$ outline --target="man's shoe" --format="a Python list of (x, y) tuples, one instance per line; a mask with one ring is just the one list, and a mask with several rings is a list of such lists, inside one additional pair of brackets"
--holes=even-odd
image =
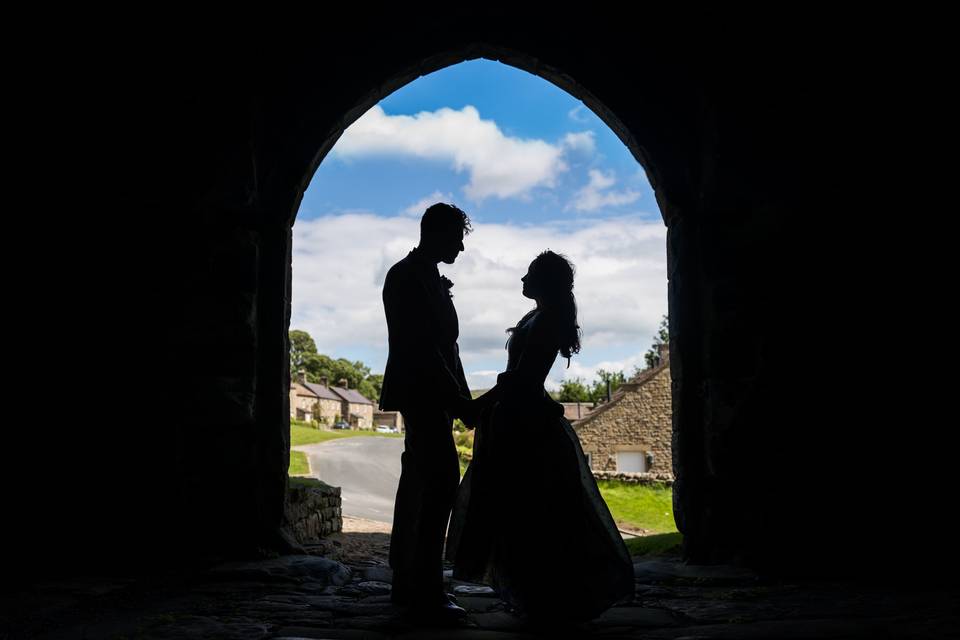
[(412, 604), (409, 608), (409, 614), (417, 623), (426, 625), (437, 624), (457, 623), (465, 619), (467, 615), (466, 610), (448, 600), (440, 603), (433, 602), (427, 603), (420, 602)]

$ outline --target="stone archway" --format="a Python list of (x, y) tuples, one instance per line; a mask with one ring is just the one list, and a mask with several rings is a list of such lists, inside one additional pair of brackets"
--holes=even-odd
[[(875, 374), (887, 365), (870, 347), (894, 327), (884, 320), (886, 290), (860, 265), (883, 265), (883, 236), (867, 235), (850, 214), (861, 195), (841, 179), (852, 164), (871, 160), (847, 133), (863, 114), (845, 68), (835, 66), (840, 50), (774, 33), (747, 38), (696, 28), (641, 32), (636, 22), (591, 9), (575, 20), (529, 9), (505, 11), (457, 8), (440, 15), (392, 14), (359, 30), (332, 25), (320, 35), (260, 48), (237, 33), (171, 44), (147, 38), (129, 48), (137, 63), (134, 75), (114, 74), (96, 90), (97, 122), (107, 139), (94, 146), (80, 182), (122, 213), (59, 218), (45, 245), (61, 281), (55, 299), (27, 298), (40, 327), (54, 327), (64, 308), (96, 311), (74, 319), (84, 374), (60, 389), (58, 401), (96, 416), (91, 427), (55, 424), (59, 444), (47, 458), (57, 474), (35, 478), (15, 504), (24, 525), (15, 548), (36, 551), (56, 545), (61, 521), (78, 522), (91, 559), (120, 562), (147, 537), (169, 556), (254, 547), (276, 535), (286, 488), (286, 333), (289, 310), (290, 224), (305, 182), (340, 130), (379, 97), (420, 73), (472, 56), (488, 55), (536, 73), (585, 100), (647, 167), (667, 228), (678, 515), (691, 560), (733, 559), (830, 571), (850, 559), (866, 562), (894, 539), (883, 526), (885, 500), (907, 498), (909, 491), (875, 466), (875, 459), (906, 460), (941, 437), (920, 429), (912, 447), (872, 426), (916, 423), (913, 400), (876, 403)], [(150, 409), (118, 382), (116, 366), (142, 334), (152, 337)], [(842, 319), (842, 367), (831, 369), (817, 328), (825, 317)], [(64, 475), (87, 499), (49, 509), (43, 500), (61, 489)], [(921, 509), (937, 515), (942, 492), (924, 491)], [(51, 402), (34, 383), (23, 401), (39, 408)], [(821, 532), (819, 520), (842, 533), (843, 545)], [(48, 434), (38, 431), (25, 448), (45, 446)], [(151, 428), (129, 429), (130, 415), (142, 416)], [(41, 358), (23, 379), (43, 380)], [(826, 237), (810, 211), (831, 223)], [(914, 399), (922, 383), (904, 377)], [(825, 184), (830, 195), (819, 197), (809, 186)], [(116, 474), (135, 476), (136, 483), (116, 482)], [(13, 474), (23, 478), (30, 471), (25, 461)]]
[(490, 43), (471, 43), (451, 50), (432, 55), (412, 65), (398, 71), (381, 84), (364, 93), (360, 100), (348, 108), (332, 129), (321, 138), (321, 132), (317, 130), (318, 137), (311, 141), (318, 149), (315, 155), (304, 168), (304, 176), (295, 192), (296, 197), (291, 206), (291, 222), (299, 207), (302, 196), (318, 166), (346, 129), (357, 119), (386, 96), (412, 81), (440, 69), (473, 59), (482, 58), (513, 66), (554, 84), (580, 100), (598, 115), (619, 138), (645, 170), (657, 197), (658, 204), (662, 207), (668, 198), (656, 189), (658, 172), (635, 135), (616, 115), (574, 78), (530, 55)]

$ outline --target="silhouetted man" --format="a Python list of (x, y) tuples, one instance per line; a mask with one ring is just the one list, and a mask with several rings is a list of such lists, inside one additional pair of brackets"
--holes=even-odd
[(458, 352), (458, 318), (448, 289), (453, 285), (438, 273), (437, 263), (452, 264), (463, 249), (463, 236), (471, 230), (467, 214), (451, 204), (437, 203), (428, 208), (421, 219), (420, 244), (389, 270), (384, 281), (383, 298), (389, 337), (389, 353), (382, 385), (380, 409), (401, 411), (405, 426), (405, 449), (401, 458), (401, 474), (396, 498), (389, 559), (393, 574), (392, 602), (410, 605), (416, 612), (451, 619), (465, 615), (464, 610), (452, 602), (443, 589), (442, 560), (444, 537), (460, 479), (458, 457), (452, 434), (452, 420), (458, 416), (471, 424), (469, 391)]

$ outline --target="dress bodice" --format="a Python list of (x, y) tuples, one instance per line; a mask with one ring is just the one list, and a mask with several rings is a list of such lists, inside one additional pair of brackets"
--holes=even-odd
[(507, 343), (508, 360), (506, 370), (501, 376), (507, 375), (514, 384), (529, 390), (534, 390), (538, 395), (543, 393), (543, 384), (559, 350), (549, 316), (545, 316), (542, 310), (533, 310), (527, 314), (518, 322)]
[(515, 370), (527, 340), (528, 335), (534, 318), (539, 312), (535, 311), (524, 316), (511, 334), (506, 346), (507, 347), (508, 359), (506, 370)]

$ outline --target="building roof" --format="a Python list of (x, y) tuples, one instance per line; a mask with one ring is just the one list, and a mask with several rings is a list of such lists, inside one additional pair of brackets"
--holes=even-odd
[[(294, 381), (295, 384), (305, 388), (315, 396), (319, 398), (341, 402), (345, 401), (352, 404), (374, 404), (373, 402), (354, 389), (334, 386), (324, 386), (323, 384), (301, 381)], [(298, 395), (306, 395), (299, 392)]]
[(575, 423), (578, 428), (588, 423), (592, 422), (594, 418), (605, 412), (614, 406), (629, 392), (635, 391), (663, 370), (669, 368), (669, 359), (663, 358), (659, 365), (643, 371), (621, 385), (613, 395), (609, 401), (597, 406), (585, 417)]
[(341, 401), (340, 397), (331, 391), (331, 389), (321, 384), (306, 382), (307, 383), (300, 383), (314, 393), (313, 394), (322, 399), (325, 399), (337, 401)]
[(302, 397), (315, 398), (317, 394), (299, 381), (291, 381), (291, 389), (295, 392), (298, 397)]
[(560, 402), (564, 409), (564, 417), (571, 422), (577, 420), (585, 418), (593, 409), (590, 403), (584, 402)]
[(329, 389), (349, 403), (358, 404), (372, 404), (374, 403), (354, 389), (332, 386)]

